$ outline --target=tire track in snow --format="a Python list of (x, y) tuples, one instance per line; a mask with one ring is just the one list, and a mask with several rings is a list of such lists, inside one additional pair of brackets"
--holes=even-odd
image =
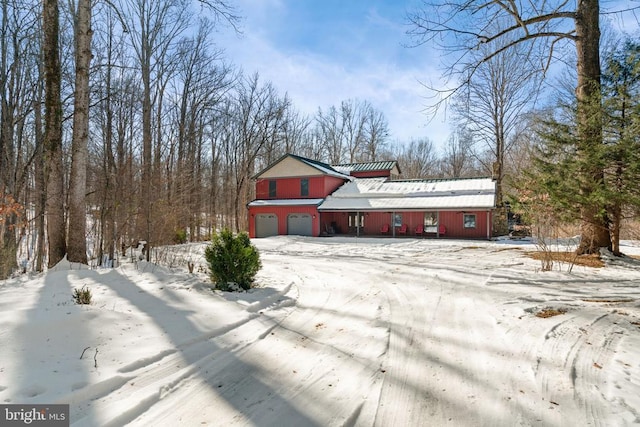
[[(607, 320), (611, 313), (600, 314), (580, 311), (580, 315), (565, 314), (568, 318), (557, 321), (544, 336), (544, 341), (538, 349), (538, 364), (535, 373), (545, 400), (563, 409), (555, 412), (551, 422), (559, 424), (606, 425), (609, 414), (599, 386), (606, 383), (606, 370), (610, 368), (619, 343), (625, 332), (613, 322)], [(587, 390), (591, 392), (583, 394), (577, 390)]]
[[(108, 394), (93, 403), (94, 409), (99, 411), (100, 407), (120, 406), (120, 415), (110, 420), (104, 420), (104, 426), (119, 426), (134, 421), (140, 416), (151, 410), (158, 403), (177, 393), (190, 382), (200, 378), (215, 382), (216, 377), (220, 377), (223, 371), (236, 360), (236, 354), (268, 334), (273, 327), (272, 322), (255, 313), (247, 320), (234, 325), (230, 325), (215, 333), (205, 334), (173, 351), (164, 352), (156, 358), (149, 358), (137, 364), (133, 364), (121, 369), (128, 374), (126, 383), (122, 383)], [(241, 337), (239, 339), (226, 336), (230, 334)], [(91, 386), (80, 392), (87, 393)], [(78, 420), (77, 425), (83, 425), (82, 420)]]
[[(273, 327), (273, 321), (262, 317), (260, 313), (256, 313), (257, 305), (245, 307), (247, 314), (242, 319), (184, 341), (174, 348), (168, 349), (157, 354), (134, 362), (119, 369), (119, 373), (126, 374), (127, 381), (121, 383), (106, 392), (91, 405), (95, 408), (106, 407), (113, 405), (122, 407), (120, 415), (114, 419), (104, 421), (106, 425), (118, 426), (133, 421), (139, 416), (152, 409), (153, 406), (181, 388), (185, 383), (207, 371), (218, 371), (219, 360), (212, 361), (222, 355), (233, 360), (233, 355), (254, 342), (263, 338)], [(271, 311), (283, 309), (275, 313), (273, 319), (286, 316), (289, 311), (288, 304), (278, 304), (271, 295), (264, 304), (264, 309)], [(90, 385), (75, 392), (90, 395), (104, 389), (98, 385)], [(80, 414), (76, 414), (74, 425), (84, 425)], [(288, 285), (284, 291), (276, 294), (285, 294), (292, 288)], [(229, 334), (240, 338), (229, 338)]]
[[(279, 401), (284, 400), (304, 410), (305, 415), (323, 425), (368, 425), (364, 402), (373, 395), (377, 404), (377, 384), (381, 383), (380, 356), (385, 351), (379, 340), (387, 336), (381, 321), (385, 315), (385, 308), (374, 304), (384, 296), (373, 287), (355, 288), (342, 285), (340, 278), (346, 273), (343, 269), (337, 270), (321, 260), (309, 259), (303, 271), (297, 271), (293, 280), (299, 294), (296, 306), (269, 330), (261, 335), (264, 339), (254, 341), (236, 352), (235, 356), (253, 370), (250, 375), (270, 384), (274, 394), (266, 395), (254, 391), (244, 372), (231, 369), (216, 369), (216, 381), (220, 383), (219, 392), (227, 402), (233, 402), (236, 414), (233, 418), (215, 418), (218, 424), (245, 424), (258, 419), (261, 425), (281, 425), (283, 418), (290, 425), (298, 425), (297, 416), (282, 408)], [(188, 379), (180, 389), (136, 419), (136, 423), (147, 424), (170, 417), (176, 419), (199, 407), (215, 407), (220, 400), (220, 396), (211, 396), (206, 385), (208, 375)], [(350, 277), (363, 267), (350, 267), (355, 270), (347, 272)], [(177, 414), (173, 402), (183, 402)], [(335, 323), (335, 318), (344, 317), (346, 322)], [(367, 277), (366, 268), (361, 275), (363, 279)], [(354, 349), (354, 338), (360, 344)], [(208, 402), (203, 401), (202, 395), (207, 396)], [(204, 414), (204, 419), (212, 415)], [(261, 319), (269, 316), (267, 312)]]
[[(508, 300), (501, 290), (486, 286), (492, 271), (487, 271), (487, 278), (480, 275), (471, 268), (455, 265), (456, 273), (453, 277), (448, 276), (446, 264), (440, 263), (435, 268), (412, 265), (404, 267), (393, 275), (385, 290), (391, 302), (391, 337), (387, 371), (380, 399), (375, 425), (440, 425), (447, 424), (477, 426), (482, 425), (493, 426), (530, 425), (539, 421), (531, 411), (527, 396), (512, 395), (513, 390), (531, 389), (535, 385), (532, 376), (521, 375), (528, 365), (527, 359), (514, 358), (513, 343), (509, 338), (504, 311), (497, 304), (501, 298)], [(444, 381), (453, 378), (453, 382)]]
[(421, 390), (419, 384), (424, 381), (420, 377), (421, 369), (415, 365), (423, 359), (422, 348), (423, 344), (419, 329), (427, 325), (425, 313), (432, 312), (436, 317), (437, 305), (434, 310), (414, 310), (414, 304), (401, 285), (390, 284), (385, 290), (390, 303), (390, 315), (389, 324), (390, 330), (388, 348), (384, 363), (385, 377), (379, 399), (375, 420), (375, 425), (417, 425), (422, 420), (426, 420), (436, 415), (438, 404), (437, 399), (428, 393), (428, 388)]

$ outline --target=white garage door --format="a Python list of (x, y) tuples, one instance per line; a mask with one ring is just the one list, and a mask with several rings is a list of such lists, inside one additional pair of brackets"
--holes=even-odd
[(289, 235), (293, 235), (312, 236), (312, 216), (309, 214), (304, 214), (289, 214), (287, 220), (287, 229)]
[(278, 235), (278, 220), (277, 215), (273, 214), (257, 214), (255, 218), (256, 237), (260, 238)]

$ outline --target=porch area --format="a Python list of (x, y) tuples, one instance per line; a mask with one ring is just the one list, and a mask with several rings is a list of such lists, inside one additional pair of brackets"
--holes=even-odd
[(324, 212), (320, 213), (321, 229), (321, 235), (344, 235), (381, 237), (425, 237), (438, 238), (446, 236), (446, 226), (439, 223), (439, 212), (415, 211), (408, 212)]

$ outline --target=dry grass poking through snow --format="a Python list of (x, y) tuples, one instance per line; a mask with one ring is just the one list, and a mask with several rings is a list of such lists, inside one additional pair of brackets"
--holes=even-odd
[(581, 255), (577, 256), (574, 252), (565, 252), (555, 251), (553, 252), (537, 251), (527, 252), (527, 256), (540, 261), (551, 259), (554, 262), (559, 262), (594, 268), (601, 268), (605, 266), (599, 255), (595, 254), (591, 255)]
[(541, 318), (547, 318), (564, 314), (568, 311), (564, 309), (557, 309), (547, 308), (539, 311), (540, 312), (535, 313), (535, 316)]

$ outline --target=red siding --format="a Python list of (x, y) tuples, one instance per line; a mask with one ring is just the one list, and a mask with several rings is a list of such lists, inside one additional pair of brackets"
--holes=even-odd
[[(469, 211), (465, 212), (455, 211), (448, 211), (446, 212), (440, 212), (439, 216), (441, 224), (445, 225), (447, 230), (446, 234), (448, 237), (469, 238), (477, 238), (486, 239), (488, 235), (487, 228), (487, 218), (491, 219), (490, 216), (490, 212), (484, 211)], [(465, 213), (468, 214), (476, 214), (476, 228), (464, 228), (463, 218)]]
[[(440, 211), (439, 216), (440, 225), (444, 225), (446, 229), (445, 235), (439, 236), (442, 237), (484, 239), (488, 238), (487, 227), (487, 216), (490, 220), (490, 212), (482, 211), (459, 212), (455, 211)], [(360, 230), (360, 235), (380, 235), (380, 229), (385, 224), (393, 225), (392, 212), (364, 212), (364, 226)], [(349, 229), (348, 222), (349, 212), (321, 212), (320, 225), (323, 232), (331, 226), (337, 227), (339, 234), (355, 234), (355, 229)], [(402, 223), (407, 225), (407, 236), (415, 236), (416, 227), (424, 223), (424, 211), (409, 211), (407, 212), (395, 212), (402, 215)], [(470, 229), (464, 227), (463, 219), (464, 213), (476, 215), (476, 228)], [(401, 236), (398, 232), (399, 227), (396, 227), (396, 236)], [(391, 227), (388, 235), (394, 235)], [(435, 234), (427, 234), (428, 237), (435, 237)]]
[(341, 186), (345, 183), (345, 180), (341, 178), (329, 176), (324, 176), (324, 191), (323, 195), (317, 197), (324, 198), (331, 194)]
[(281, 235), (287, 235), (287, 218), (289, 214), (298, 213), (312, 214), (312, 234), (315, 238), (320, 235), (320, 221), (318, 212), (316, 206), (265, 206), (255, 207), (249, 207), (249, 235), (251, 238), (255, 238), (255, 215), (260, 214), (275, 214), (278, 218), (278, 233)]
[[(314, 177), (278, 178), (276, 186), (276, 195), (275, 199), (319, 198), (324, 198), (335, 190), (344, 183), (344, 179), (328, 176), (318, 176)], [(256, 199), (260, 200), (269, 199), (269, 179), (263, 179), (256, 182)], [(309, 194), (306, 196), (301, 196), (301, 179), (309, 179)]]
[(264, 179), (266, 180), (257, 180), (255, 185), (256, 193), (256, 199), (268, 199), (269, 197), (269, 180)]

